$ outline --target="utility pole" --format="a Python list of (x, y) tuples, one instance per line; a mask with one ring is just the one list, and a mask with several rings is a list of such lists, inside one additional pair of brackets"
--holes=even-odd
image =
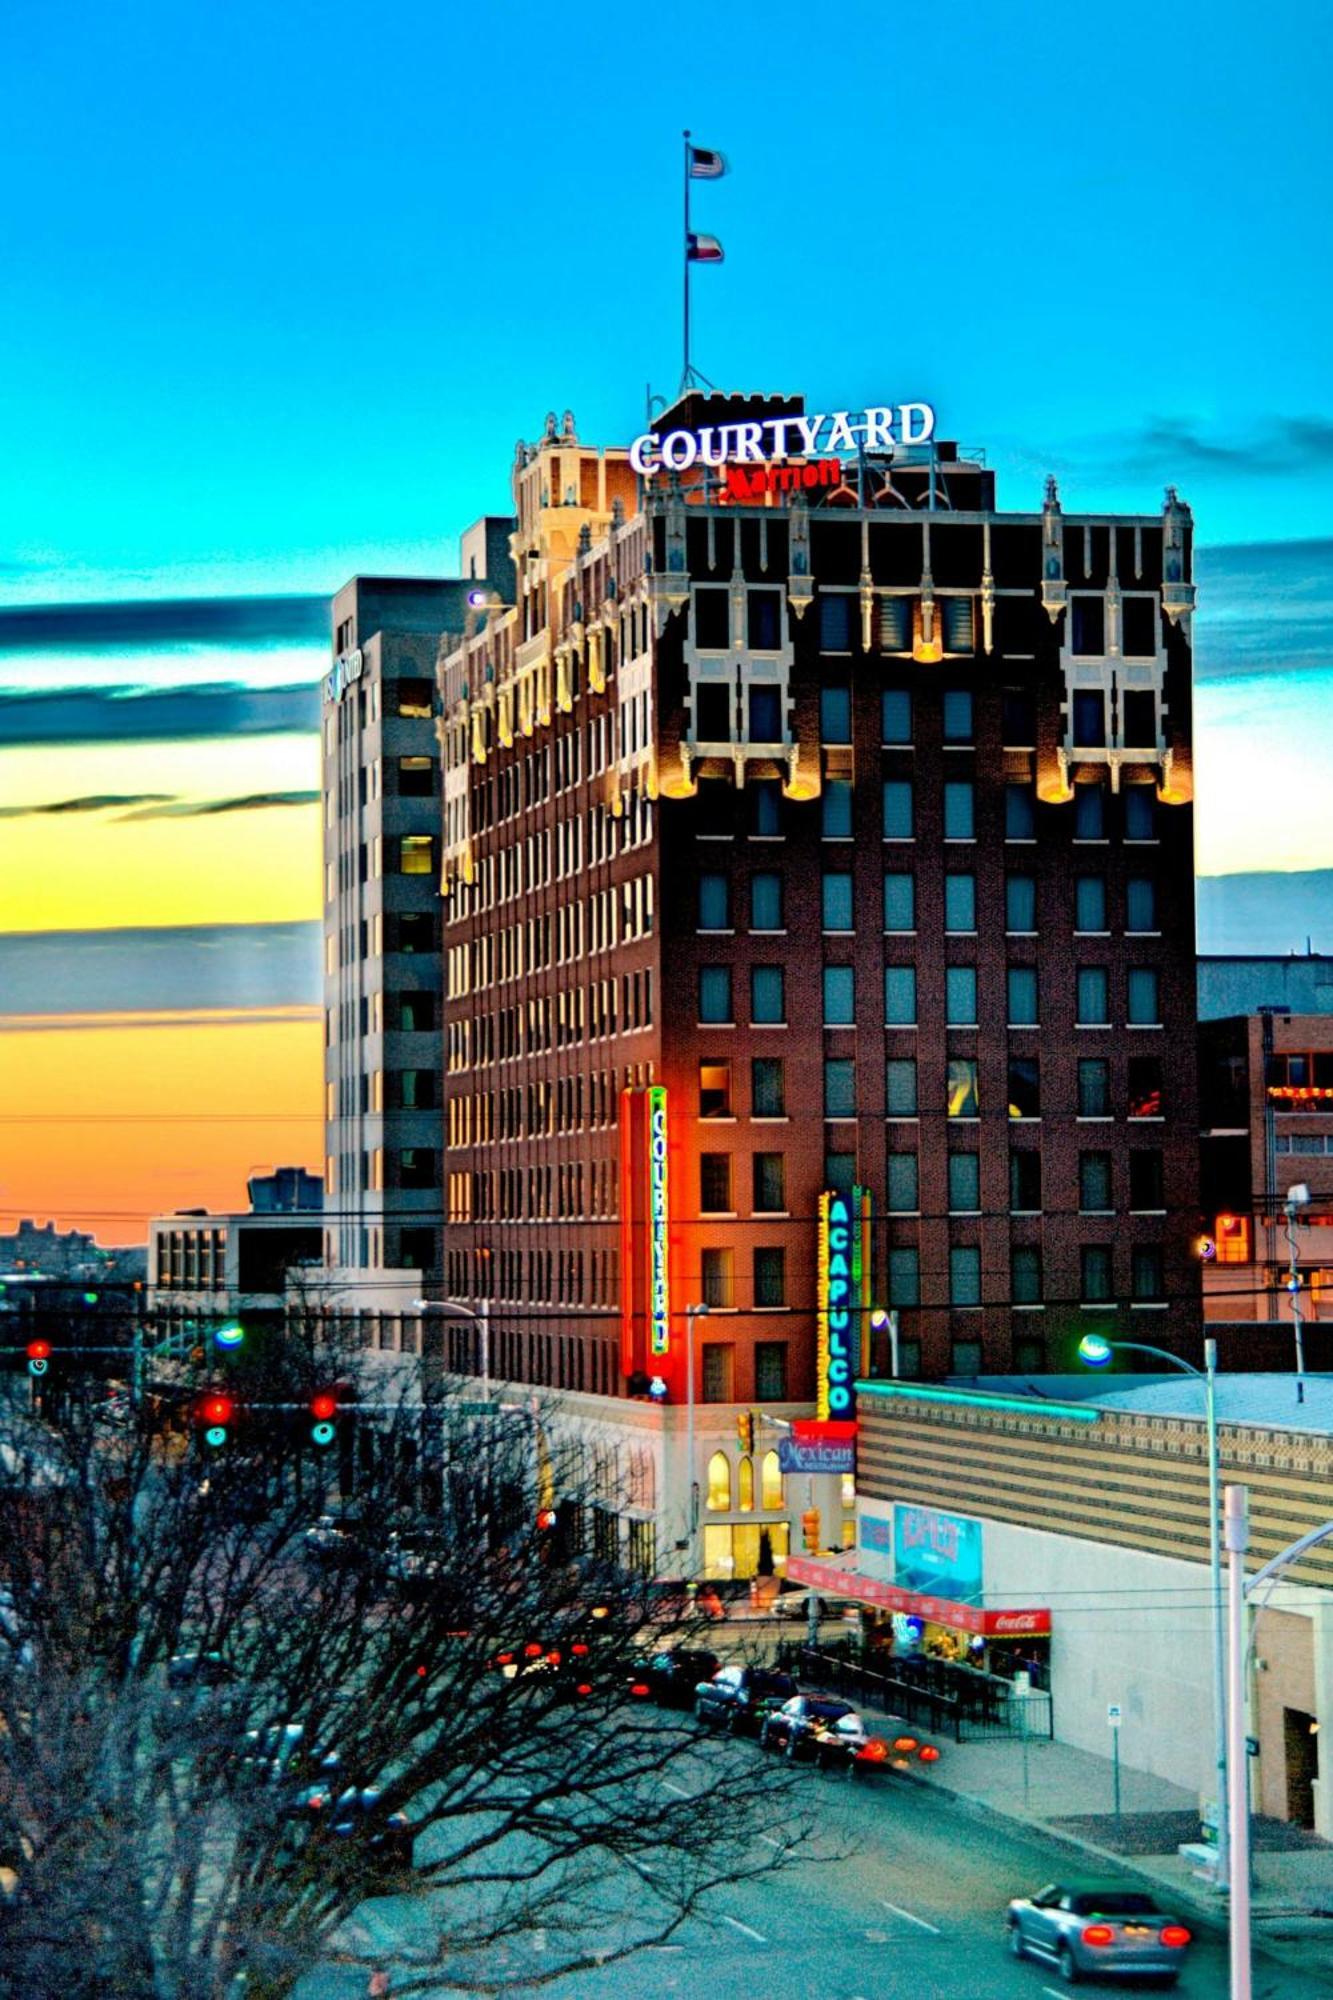
[(1305, 1373), (1303, 1339), (1303, 1311), (1301, 1291), (1302, 1282), (1299, 1267), (1297, 1221), (1298, 1212), (1306, 1206), (1310, 1198), (1308, 1184), (1298, 1182), (1288, 1190), (1284, 1206), (1289, 1262), (1288, 1290), (1291, 1302), (1295, 1344), (1296, 1375), (1302, 1378)]

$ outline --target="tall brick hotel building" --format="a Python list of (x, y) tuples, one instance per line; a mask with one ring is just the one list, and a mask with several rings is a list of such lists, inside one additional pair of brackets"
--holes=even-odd
[[(487, 1317), (493, 1376), (556, 1391), (561, 1418), (587, 1436), (606, 1498), (588, 1533), (664, 1574), (679, 1568), (696, 1483), (701, 1562), (715, 1576), (754, 1572), (764, 1528), (777, 1557), (813, 1498), (825, 1544), (842, 1540), (852, 1498), (835, 1474), (809, 1476), (789, 1423), (849, 1413), (843, 1384), (892, 1365), (884, 1315), (895, 1312), (899, 1371), (926, 1377), (1059, 1368), (1087, 1329), (1177, 1347), (1198, 1330), (1198, 1201), (1191, 752), (1191, 516), (1171, 491), (1155, 516), (1066, 515), (1051, 481), (1038, 511), (1001, 514), (982, 457), (937, 439), (924, 405), (811, 417), (800, 398), (687, 396), (630, 449), (586, 446), (568, 416), (515, 459), (512, 564), (440, 641), (436, 727), (442, 758), (438, 854), (444, 1067), (438, 1169), (443, 1230), (433, 1297)], [(448, 1360), (479, 1368), (476, 1321), (443, 1314)], [(391, 1190), (393, 1157), (370, 1170)]]

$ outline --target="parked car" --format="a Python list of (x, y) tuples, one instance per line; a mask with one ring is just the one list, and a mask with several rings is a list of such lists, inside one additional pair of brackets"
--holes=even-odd
[(307, 1559), (323, 1565), (354, 1565), (368, 1563), (372, 1556), (357, 1518), (347, 1515), (323, 1514), (304, 1532), (303, 1545)]
[(1150, 1894), (1123, 1886), (1081, 1881), (1048, 1884), (1030, 1898), (1016, 1898), (1007, 1906), (1006, 1929), (1009, 1948), (1014, 1958), (1032, 1956), (1056, 1967), (1063, 1979), (1072, 1985), (1085, 1975), (1144, 1978), (1173, 1985), (1182, 1971), (1192, 1932), (1176, 1918), (1162, 1911)]
[(305, 1723), (298, 1721), (286, 1721), (246, 1730), (240, 1753), (242, 1770), (255, 1781), (274, 1784), (297, 1778), (307, 1781), (312, 1791), (324, 1791), (339, 1775), (341, 1760), (338, 1752), (325, 1749), (309, 1740)]
[(756, 1734), (759, 1711), (764, 1702), (783, 1702), (799, 1692), (795, 1680), (784, 1672), (756, 1666), (726, 1666), (695, 1687), (694, 1712), (699, 1721), (713, 1727), (725, 1727), (735, 1734)]
[(696, 1686), (703, 1680), (711, 1680), (720, 1667), (717, 1657), (707, 1650), (678, 1647), (656, 1653), (650, 1657), (636, 1662), (630, 1686), (630, 1693), (639, 1698), (652, 1698), (661, 1706), (688, 1709), (694, 1704)]
[(781, 1750), (793, 1761), (802, 1756), (816, 1757), (819, 1733), (850, 1717), (859, 1725), (860, 1719), (847, 1701), (829, 1695), (797, 1693), (781, 1703), (770, 1702), (765, 1705), (759, 1719), (758, 1735), (761, 1747), (767, 1750)]
[(331, 1829), (336, 1838), (359, 1841), (371, 1857), (394, 1870), (409, 1870), (413, 1866), (414, 1836), (406, 1815), (400, 1812), (384, 1814), (381, 1807), (382, 1793), (378, 1787), (353, 1787), (343, 1791), (333, 1803)]

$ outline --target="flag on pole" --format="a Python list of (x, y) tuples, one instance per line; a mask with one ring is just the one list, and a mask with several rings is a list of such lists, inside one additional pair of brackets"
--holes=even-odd
[(712, 263), (721, 263), (724, 259), (723, 246), (715, 236), (704, 234), (690, 233), (687, 237), (687, 260), (691, 262)]
[(722, 177), (727, 171), (726, 159), (720, 152), (691, 145), (689, 149), (689, 174), (691, 178), (709, 180)]

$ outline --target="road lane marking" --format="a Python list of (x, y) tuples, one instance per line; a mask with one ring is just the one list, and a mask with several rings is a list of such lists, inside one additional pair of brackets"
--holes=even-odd
[(880, 1905), (894, 1914), (936, 1936), (942, 1935), (940, 1929), (924, 1919), (903, 1908), (894, 1904), (886, 1899), (880, 1898)]
[(757, 1943), (764, 1944), (768, 1942), (767, 1938), (755, 1929), (741, 1920), (721, 1912), (722, 1920)]
[(661, 1780), (664, 1788), (683, 1798), (690, 1798), (694, 1796), (690, 1791), (677, 1785), (670, 1780), (665, 1778)]

